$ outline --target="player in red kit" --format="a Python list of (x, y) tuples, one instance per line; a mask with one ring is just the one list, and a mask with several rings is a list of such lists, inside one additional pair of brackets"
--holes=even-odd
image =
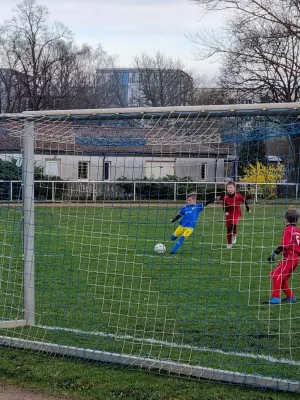
[[(286, 226), (282, 233), (282, 238), (280, 246), (269, 256), (268, 261), (272, 263), (275, 262), (275, 257), (283, 251), (283, 258), (271, 272), (269, 275), (272, 280), (272, 292), (270, 300), (262, 302), (265, 304), (280, 304), (281, 302), (292, 303), (296, 302), (296, 298), (289, 286), (289, 280), (299, 261), (300, 247), (300, 230), (297, 226), (299, 215), (298, 211), (295, 209), (288, 209), (285, 214)], [(281, 300), (280, 295), (281, 289), (287, 297)]]
[(247, 201), (241, 194), (236, 192), (236, 187), (234, 181), (229, 181), (226, 186), (226, 193), (223, 199), (222, 205), (225, 213), (227, 233), (227, 247), (228, 249), (232, 248), (232, 244), (236, 243), (237, 226), (240, 218), (242, 215), (240, 204), (245, 204), (247, 212), (252, 213), (248, 206)]

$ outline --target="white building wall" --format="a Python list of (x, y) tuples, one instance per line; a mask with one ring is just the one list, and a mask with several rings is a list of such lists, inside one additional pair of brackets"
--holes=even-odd
[(59, 176), (64, 180), (78, 180), (78, 166), (79, 162), (84, 162), (88, 163), (88, 176), (87, 180), (102, 180), (103, 162), (103, 156), (90, 156), (68, 155), (58, 155), (36, 154), (35, 157), (36, 164), (45, 168), (47, 160), (57, 160), (60, 166), (59, 171)]
[[(88, 162), (88, 180), (97, 181), (102, 181), (104, 178), (103, 171), (104, 162), (109, 162), (110, 168), (109, 180), (116, 180), (125, 177), (130, 180), (133, 179), (143, 179), (144, 177), (156, 179), (168, 175), (175, 175), (179, 177), (189, 176), (194, 181), (223, 181), (224, 177), (224, 159), (190, 158), (173, 158), (153, 156), (98, 156), (60, 155), (35, 154), (35, 162), (37, 166), (43, 166), (45, 174), (57, 169), (53, 163), (57, 162), (58, 175), (64, 180), (78, 180), (78, 162)], [(13, 158), (17, 159), (21, 154), (11, 154), (0, 154), (0, 159), (9, 161)], [(203, 177), (203, 164), (205, 167), (205, 177)], [(161, 172), (158, 171), (161, 166)]]
[[(175, 174), (180, 177), (189, 176), (195, 181), (205, 181), (214, 182), (215, 180), (219, 181), (223, 181), (224, 177), (224, 159), (202, 158), (177, 158), (175, 168)], [(203, 169), (205, 169), (205, 177), (203, 177)]]

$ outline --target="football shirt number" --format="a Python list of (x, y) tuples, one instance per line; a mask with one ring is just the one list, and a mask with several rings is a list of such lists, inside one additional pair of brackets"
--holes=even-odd
[(300, 234), (299, 233), (295, 233), (295, 238), (298, 246), (300, 246)]

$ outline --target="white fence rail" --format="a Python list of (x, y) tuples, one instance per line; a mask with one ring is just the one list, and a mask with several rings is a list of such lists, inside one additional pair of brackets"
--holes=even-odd
[[(120, 181), (122, 180), (108, 181), (64, 180), (35, 180), (35, 201), (53, 202), (72, 201), (82, 201), (97, 202), (101, 200), (126, 200), (135, 202), (141, 200), (161, 200), (166, 199), (175, 201), (183, 200), (186, 193), (194, 190), (198, 192), (200, 199), (204, 199), (209, 195), (213, 194), (217, 197), (217, 193), (225, 189), (227, 182), (212, 182), (194, 181), (186, 182), (154, 180), (132, 180)], [(288, 183), (284, 182), (272, 183), (262, 183), (236, 182), (237, 190), (243, 193), (250, 193), (255, 203), (261, 197), (267, 197), (263, 192), (268, 188), (276, 188), (276, 193), (280, 192), (280, 197), (286, 197), (298, 199), (299, 187), (299, 183)], [(0, 180), (0, 199), (12, 202), (21, 199), (22, 182), (19, 180)], [(149, 189), (147, 197), (145, 194), (145, 187)], [(152, 191), (155, 186), (157, 190), (154, 195)]]

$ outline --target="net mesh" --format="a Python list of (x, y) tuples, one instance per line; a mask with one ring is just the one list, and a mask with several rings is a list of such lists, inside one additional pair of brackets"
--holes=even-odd
[[(275, 266), (266, 262), (269, 255), (280, 243), (286, 208), (298, 207), (299, 157), (299, 111), (296, 105), (237, 106), (222, 106), (204, 110), (194, 108), (134, 110), (86, 110), (63, 112), (40, 112), (0, 116), (0, 196), (1, 200), (0, 229), (0, 328), (2, 344), (9, 338), (29, 344), (35, 343), (82, 350), (82, 356), (88, 358), (88, 353), (123, 356), (140, 360), (140, 364), (164, 370), (168, 362), (178, 366), (188, 375), (194, 375), (193, 368), (210, 369), (210, 378), (223, 380), (226, 373), (232, 374), (227, 380), (234, 382), (237, 376), (242, 376), (242, 382), (249, 383), (246, 376), (256, 376), (265, 385), (264, 377), (275, 379), (273, 386), (280, 388), (280, 382), (288, 381), (284, 389), (289, 390), (298, 375), (300, 360), (299, 338), (300, 322), (298, 304), (262, 305), (271, 295), (271, 281), (268, 275)], [(34, 139), (34, 218), (35, 237), (34, 248), (34, 323), (14, 326), (13, 321), (23, 320), (24, 314), (23, 263), (24, 185), (27, 179), (24, 164), (24, 132), (28, 128)], [(236, 234), (236, 242), (229, 248), (223, 208), (219, 200), (205, 206), (205, 202), (225, 197), (226, 183), (231, 180), (236, 181), (236, 190), (247, 200), (252, 213), (248, 215), (243, 206)], [(190, 192), (197, 193), (197, 204), (202, 204), (203, 208), (193, 232), (172, 255), (174, 242), (170, 239), (182, 221), (169, 222), (184, 208)], [(290, 277), (290, 284), (297, 297), (300, 285), (298, 269)], [(153, 247), (163, 243), (167, 252), (155, 253)], [(58, 351), (47, 346), (46, 351)]]

